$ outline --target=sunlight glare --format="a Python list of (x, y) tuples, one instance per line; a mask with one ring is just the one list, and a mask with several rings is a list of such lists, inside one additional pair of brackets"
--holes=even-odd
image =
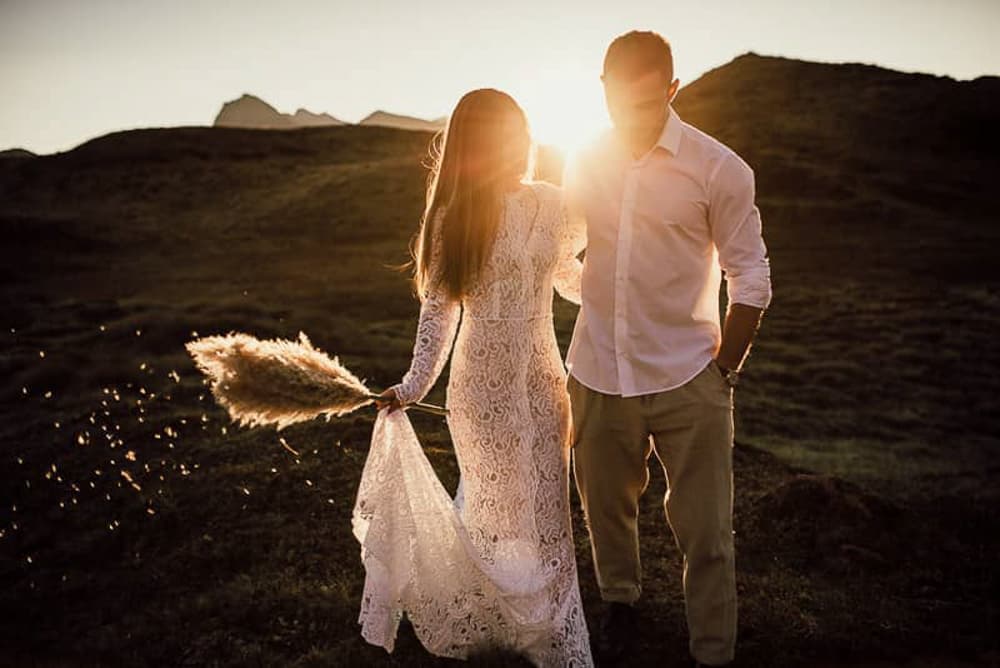
[(565, 64), (541, 72), (512, 93), (527, 114), (536, 143), (553, 145), (561, 150), (564, 155), (571, 154), (592, 140), (609, 125), (600, 82), (592, 73), (578, 66)]

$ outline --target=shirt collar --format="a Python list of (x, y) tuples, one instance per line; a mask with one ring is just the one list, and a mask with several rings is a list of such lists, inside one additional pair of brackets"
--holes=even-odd
[[(676, 156), (679, 150), (683, 129), (681, 120), (672, 106), (668, 105), (668, 117), (656, 142), (649, 151), (653, 151), (657, 147), (661, 147), (669, 152), (672, 156)], [(615, 148), (616, 152), (624, 158), (630, 158), (629, 151), (618, 137), (613, 128), (608, 128), (606, 137)]]
[(681, 120), (671, 105), (668, 105), (668, 118), (658, 139), (656, 145), (662, 147), (668, 151), (675, 157), (678, 152), (680, 144), (682, 131)]
[[(650, 151), (656, 150), (657, 145), (676, 157), (681, 145), (681, 136), (684, 131), (683, 123), (672, 105), (667, 105), (667, 122), (663, 126), (659, 136)], [(615, 155), (619, 156), (624, 160), (632, 159), (628, 149), (621, 141), (614, 128), (607, 128), (603, 134), (600, 142), (609, 147)]]

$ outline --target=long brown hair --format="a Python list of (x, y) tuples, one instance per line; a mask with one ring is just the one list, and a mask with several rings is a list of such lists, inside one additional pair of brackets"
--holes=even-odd
[[(475, 89), (464, 95), (456, 105), (443, 132), (435, 138), (430, 151), (431, 161), (424, 214), (410, 248), (414, 270), (413, 280), (419, 299), (424, 300), (433, 280), (440, 280), (451, 297), (460, 299), (467, 293), (489, 256), (500, 221), (503, 193), (534, 174), (534, 149), (526, 116), (511, 96), (496, 89)], [(437, 224), (441, 225), (442, 252), (438, 269), (431, 275), (432, 244)]]

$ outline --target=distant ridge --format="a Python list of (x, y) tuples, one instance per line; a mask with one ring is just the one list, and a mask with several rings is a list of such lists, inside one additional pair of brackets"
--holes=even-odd
[(316, 126), (343, 125), (345, 123), (327, 113), (316, 114), (303, 108), (299, 108), (292, 117), (294, 121), (301, 126)]
[[(315, 113), (301, 107), (293, 114), (283, 113), (257, 96), (245, 92), (241, 97), (224, 103), (214, 121), (213, 126), (268, 129), (288, 129), (292, 128), (349, 125), (327, 113)], [(357, 125), (387, 127), (410, 130), (435, 132), (446, 127), (447, 117), (429, 120), (377, 110), (360, 121)]]
[(431, 120), (390, 113), (382, 110), (377, 110), (360, 121), (358, 125), (390, 127), (412, 130), (431, 131), (436, 131), (444, 128), (447, 122), (447, 116)]
[(300, 107), (294, 114), (282, 113), (258, 97), (245, 93), (240, 98), (224, 103), (214, 121), (214, 126), (251, 128), (278, 129), (302, 127), (344, 125), (345, 123), (326, 113), (316, 114)]

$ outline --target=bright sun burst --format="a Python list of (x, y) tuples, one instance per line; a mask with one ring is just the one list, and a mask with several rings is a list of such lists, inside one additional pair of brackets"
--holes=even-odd
[(569, 77), (559, 81), (543, 81), (515, 96), (528, 116), (534, 138), (537, 143), (554, 145), (566, 155), (572, 154), (599, 134), (609, 123), (600, 87)]

